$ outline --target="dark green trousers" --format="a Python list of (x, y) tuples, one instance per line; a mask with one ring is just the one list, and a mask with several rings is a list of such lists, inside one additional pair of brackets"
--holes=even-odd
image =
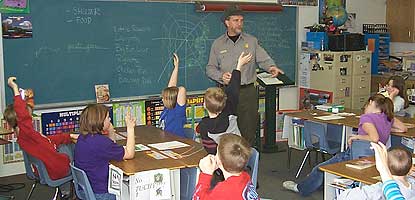
[(239, 103), (237, 109), (237, 113), (238, 119), (237, 117), (238, 126), (240, 130), (242, 135), (248, 142), (251, 146), (254, 145), (257, 126), (258, 120), (258, 98), (256, 88), (253, 83), (247, 86), (241, 86), (239, 98)]

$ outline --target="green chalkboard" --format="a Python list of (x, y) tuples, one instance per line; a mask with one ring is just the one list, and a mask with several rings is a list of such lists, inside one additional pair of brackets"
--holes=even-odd
[[(173, 52), (178, 52), (181, 60), (180, 66), (179, 83), (186, 87), (188, 91), (203, 90), (215, 84), (204, 75), (212, 41), (226, 31), (220, 20), (222, 13), (197, 13), (193, 3), (164, 3), (89, 1), (61, 0), (37, 0), (31, 2), (30, 15), (33, 28), (33, 37), (26, 39), (3, 39), (4, 48), (5, 76), (16, 75), (21, 88), (34, 88), (36, 104), (41, 104), (90, 100), (95, 98), (94, 84), (109, 84), (111, 98), (159, 94), (166, 85), (172, 68), (171, 56)], [(247, 13), (245, 17), (245, 31), (257, 37), (262, 45), (281, 68), (285, 71), (289, 78), (295, 81), (296, 43), (296, 8), (284, 8), (284, 12), (272, 13)], [(11, 102), (11, 92), (6, 88), (7, 102)]]

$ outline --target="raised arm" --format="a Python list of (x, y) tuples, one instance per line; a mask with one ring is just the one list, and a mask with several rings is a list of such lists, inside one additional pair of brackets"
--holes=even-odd
[(177, 54), (175, 52), (173, 55), (173, 60), (174, 68), (171, 74), (170, 79), (168, 85), (168, 87), (173, 87), (177, 86), (178, 73), (179, 67), (179, 58)]
[(130, 159), (134, 158), (135, 152), (135, 135), (134, 131), (135, 123), (136, 119), (132, 117), (131, 116), (130, 112), (127, 112), (125, 118), (126, 123), (127, 127), (127, 142), (126, 144), (125, 151), (123, 159)]

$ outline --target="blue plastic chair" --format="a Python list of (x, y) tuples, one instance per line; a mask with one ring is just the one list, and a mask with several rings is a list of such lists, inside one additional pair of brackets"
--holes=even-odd
[(362, 157), (374, 156), (374, 150), (370, 149), (370, 142), (365, 140), (353, 140), (352, 143), (353, 144), (349, 147), (351, 152), (351, 158), (354, 159), (358, 159)]
[(196, 139), (196, 135), (194, 130), (191, 128), (184, 128), (185, 139), (186, 138), (194, 140)]
[(257, 178), (258, 174), (259, 160), (259, 152), (254, 148), (252, 148), (252, 152), (247, 164), (247, 166), (250, 170), (248, 171), (251, 178), (251, 181), (255, 189), (257, 186)]
[[(194, 192), (196, 184), (197, 176), (197, 169), (198, 168), (195, 167), (191, 168), (186, 168), (180, 169), (180, 199), (184, 200), (188, 200), (192, 199)], [(195, 140), (196, 136), (195, 131), (191, 128), (184, 128), (185, 137), (189, 139)]]
[(297, 170), (296, 179), (299, 176), (306, 161), (309, 156), (311, 151), (319, 151), (323, 153), (334, 154), (340, 151), (341, 147), (342, 131), (342, 126), (338, 125), (330, 124), (315, 122), (307, 119), (304, 123), (304, 129), (303, 136), (307, 150), (306, 154), (304, 157), (299, 169)]
[(91, 186), (88, 178), (86, 174), (83, 170), (76, 167), (75, 167), (73, 163), (70, 164), (74, 184), (77, 197), (81, 199), (92, 200), (96, 200), (94, 193)]
[[(72, 175), (70, 174), (67, 176), (60, 179), (54, 180), (52, 180), (49, 176), (45, 166), (43, 162), (22, 150), (24, 159), (26, 174), (28, 178), (35, 181), (33, 184), (31, 189), (26, 199), (29, 200), (37, 184), (38, 183), (52, 187), (56, 188), (55, 189), (55, 190), (54, 198), (55, 200), (60, 193), (59, 185), (60, 186), (72, 180)], [(38, 171), (38, 175), (34, 174), (32, 167), (32, 166), (36, 167), (37, 171)]]

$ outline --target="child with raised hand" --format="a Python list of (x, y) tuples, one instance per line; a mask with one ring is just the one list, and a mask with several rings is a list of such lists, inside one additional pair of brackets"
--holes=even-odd
[[(193, 198), (193, 200), (206, 200), (210, 199), (221, 200), (227, 199), (238, 200), (243, 200), (248, 199), (257, 200), (259, 197), (251, 181), (249, 174), (244, 170), (251, 154), (251, 148), (246, 140), (240, 136), (230, 133), (222, 135), (219, 140), (219, 144), (217, 148), (217, 152), (216, 156), (210, 154), (200, 160), (199, 167), (201, 171)], [(212, 175), (217, 168), (222, 169), (225, 180), (219, 183), (211, 190), (211, 180), (213, 177)]]
[[(375, 152), (376, 168), (380, 174), (381, 179), (383, 183), (382, 189), (386, 200), (405, 200), (404, 194), (406, 193), (408, 188), (403, 188), (403, 191), (397, 182), (394, 178), (391, 171), (392, 165), (391, 167), (392, 162), (389, 161), (389, 155), (386, 146), (380, 142), (378, 143), (370, 143)], [(413, 164), (412, 161), (412, 156), (410, 152), (409, 155), (409, 160), (407, 156), (403, 158), (398, 158), (398, 161), (405, 162)], [(415, 200), (415, 195), (413, 194), (409, 196), (406, 194), (407, 199), (411, 200)], [(412, 188), (415, 183), (411, 183)]]
[(89, 104), (82, 112), (80, 118), (80, 130), (81, 134), (79, 137), (75, 147), (75, 166), (85, 171), (97, 200), (105, 199), (106, 200), (115, 199), (115, 195), (108, 193), (108, 187), (109, 165), (110, 160), (120, 161), (124, 159), (130, 159), (134, 158), (135, 150), (135, 138), (134, 129), (136, 120), (128, 113), (126, 114), (125, 119), (127, 127), (127, 140), (125, 148), (117, 144), (107, 136), (102, 135), (103, 130), (104, 131), (114, 132), (112, 125), (109, 118), (109, 110), (105, 105), (99, 104)]
[(198, 131), (201, 135), (203, 145), (209, 154), (216, 154), (217, 146), (220, 136), (226, 133), (233, 133), (241, 136), (241, 134), (237, 124), (237, 119), (236, 112), (239, 99), (239, 93), (241, 81), (241, 68), (252, 60), (252, 54), (242, 52), (238, 59), (237, 67), (232, 72), (231, 80), (224, 90), (217, 87), (208, 88), (205, 93), (204, 98), (204, 106), (207, 111), (209, 116), (202, 119), (197, 128)]
[(32, 118), (25, 101), (20, 97), (19, 88), (16, 82), (16, 77), (8, 77), (8, 85), (12, 90), (14, 94), (14, 105), (8, 105), (4, 112), (4, 117), (9, 127), (13, 129), (17, 136), (17, 142), (22, 149), (28, 154), (42, 161), (44, 164), (48, 173), (49, 177), (53, 180), (59, 179), (68, 176), (70, 173), (70, 167), (69, 165), (72, 155), (64, 154), (69, 152), (62, 153), (58, 152), (59, 148), (63, 145), (72, 143), (72, 140), (76, 140), (79, 136), (76, 134), (65, 134), (65, 133), (46, 136), (34, 130), (32, 122)]
[(162, 92), (162, 100), (164, 105), (164, 109), (160, 116), (160, 127), (166, 131), (174, 134), (181, 137), (185, 137), (184, 129), (183, 127), (186, 121), (186, 89), (183, 87), (177, 87), (177, 83), (179, 67), (179, 59), (178, 55), (174, 52), (173, 57), (174, 68), (173, 70), (167, 87)]
[[(402, 147), (393, 147), (386, 151), (386, 147), (379, 141), (379, 145), (372, 143), (371, 144), (382, 148), (382, 154), (384, 154), (386, 167), (388, 169), (391, 179), (386, 178), (385, 174), (381, 173), (382, 180), (385, 179), (390, 180), (394, 180), (399, 187), (401, 192), (405, 198), (415, 197), (415, 191), (414, 178), (408, 175), (412, 167), (412, 154), (406, 149)], [(365, 199), (385, 199), (382, 190), (382, 182), (377, 183), (372, 185), (368, 185), (361, 187), (346, 190), (341, 193), (337, 198), (337, 200), (344, 200), (348, 199), (352, 200)], [(384, 166), (379, 166), (379, 156), (376, 157), (377, 168), (384, 168)], [(378, 171), (384, 171), (382, 169)]]
[[(408, 130), (403, 123), (393, 116), (393, 104), (390, 99), (380, 94), (376, 94), (369, 98), (365, 106), (364, 112), (361, 116), (359, 121), (358, 134), (351, 136), (348, 140), (349, 146), (355, 140), (363, 140), (373, 142), (379, 142), (385, 143), (388, 141), (391, 131), (398, 132), (405, 132)], [(305, 179), (298, 183), (298, 184), (292, 181), (283, 181), (283, 187), (289, 190), (299, 193), (303, 196), (308, 196), (319, 188), (323, 184), (324, 178), (324, 173), (318, 168), (321, 166), (349, 160), (351, 159), (351, 152), (349, 147), (345, 152), (338, 153), (330, 159), (314, 167), (309, 175)]]

